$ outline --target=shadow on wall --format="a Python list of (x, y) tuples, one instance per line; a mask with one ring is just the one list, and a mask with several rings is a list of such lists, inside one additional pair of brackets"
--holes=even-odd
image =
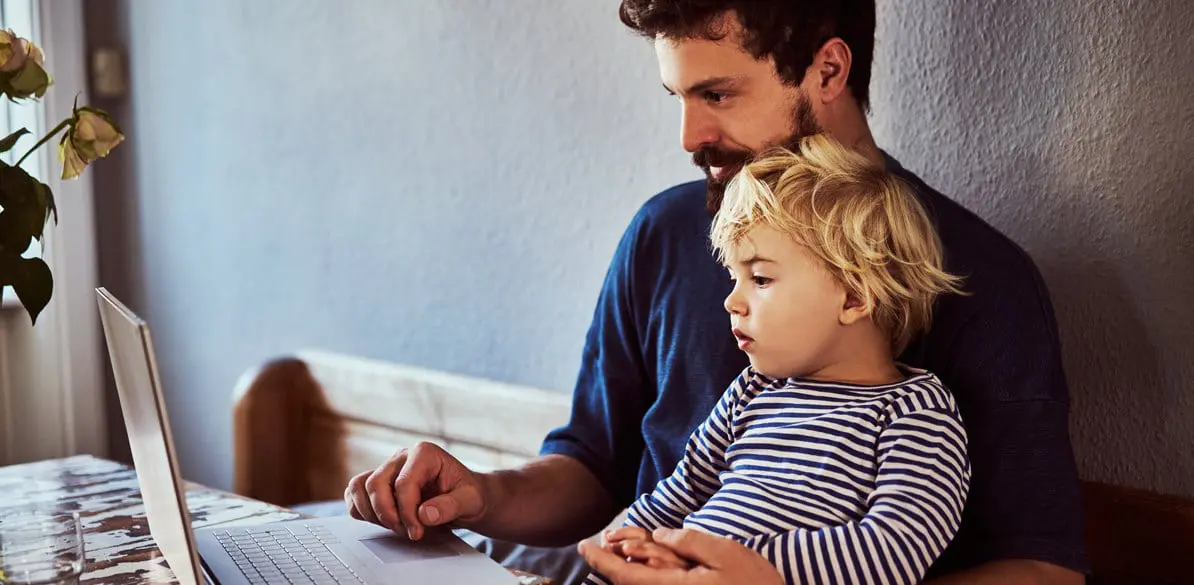
[(913, 127), (902, 140), (927, 153), (945, 149), (938, 163), (932, 154), (921, 154), (927, 172), (946, 194), (954, 196), (1025, 247), (1037, 262), (1049, 286), (1057, 315), (1072, 400), (1071, 428), (1080, 474), (1090, 479), (1194, 497), (1194, 359), (1194, 314), (1187, 291), (1194, 290), (1194, 171), (1194, 73), (1194, 50), (1187, 33), (1194, 25), (1194, 5), (1182, 2), (1134, 4), (1126, 0), (1096, 3), (1072, 0), (1047, 5), (1019, 0), (981, 6), (951, 7), (928, 19), (918, 51), (946, 54), (942, 70), (927, 72), (924, 88), (945, 88), (930, 96), (937, 121), (955, 120), (959, 128)]

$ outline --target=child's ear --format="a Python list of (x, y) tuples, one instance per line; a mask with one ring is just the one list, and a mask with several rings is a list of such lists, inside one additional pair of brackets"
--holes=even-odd
[(871, 315), (873, 311), (873, 301), (868, 297), (851, 292), (846, 292), (845, 299), (839, 320), (842, 325), (851, 325), (862, 320), (868, 319)]

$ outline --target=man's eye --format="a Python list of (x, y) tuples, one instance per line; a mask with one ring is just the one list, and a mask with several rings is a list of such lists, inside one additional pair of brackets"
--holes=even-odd
[(713, 91), (706, 91), (704, 95), (707, 102), (716, 104), (721, 103), (728, 97), (725, 93)]
[(760, 276), (756, 275), (751, 277), (755, 285), (760, 286), (765, 286), (770, 283), (773, 279), (764, 276)]

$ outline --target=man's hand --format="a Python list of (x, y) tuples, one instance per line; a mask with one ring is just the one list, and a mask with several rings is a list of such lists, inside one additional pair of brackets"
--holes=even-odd
[(752, 585), (784, 585), (777, 570), (763, 557), (732, 540), (697, 531), (660, 529), (651, 535), (655, 545), (664, 547), (693, 562), (695, 566), (689, 569), (669, 568), (656, 569), (641, 563), (627, 563), (625, 559), (589, 542), (580, 542), (579, 551), (594, 569), (616, 585), (725, 585), (745, 583)]
[(422, 538), (425, 526), (437, 526), (449, 523), (463, 526), (476, 521), (484, 515), (488, 499), (484, 476), (474, 473), (440, 447), (424, 442), (409, 450), (402, 449), (375, 470), (361, 473), (351, 479), (345, 491), (345, 499), (350, 515), (355, 518), (375, 523), (397, 532), (404, 530), (413, 541)]

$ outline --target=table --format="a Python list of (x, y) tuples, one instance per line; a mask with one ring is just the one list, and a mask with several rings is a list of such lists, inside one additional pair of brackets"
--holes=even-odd
[[(149, 533), (135, 471), (122, 464), (89, 456), (77, 456), (0, 468), (0, 511), (8, 506), (31, 505), (62, 511), (65, 515), (75, 511), (79, 512), (83, 527), (87, 561), (80, 583), (86, 585), (111, 585), (172, 584), (177, 582)], [(215, 525), (232, 526), (298, 519), (305, 516), (292, 510), (188, 482), (187, 499), (193, 527), (200, 528)], [(515, 571), (523, 585), (548, 585), (549, 579)]]

